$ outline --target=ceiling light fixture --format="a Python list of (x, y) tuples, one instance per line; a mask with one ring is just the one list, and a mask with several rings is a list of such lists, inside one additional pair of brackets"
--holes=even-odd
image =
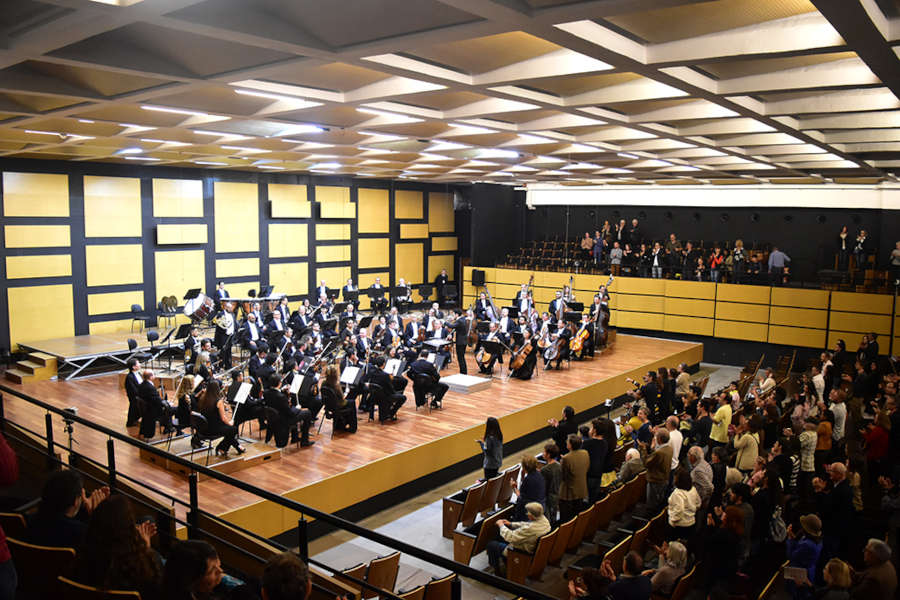
[(149, 105), (140, 105), (143, 110), (185, 115), (190, 116), (209, 117), (213, 116), (208, 113), (184, 109), (180, 109), (161, 106)]
[(270, 137), (278, 137), (290, 135), (309, 133), (322, 133), (326, 129), (318, 125), (304, 124), (292, 126)]
[(219, 166), (227, 166), (227, 163), (221, 162), (212, 161), (208, 161), (194, 160), (196, 161), (192, 161), (196, 164), (202, 165)]
[(397, 140), (406, 139), (405, 136), (401, 136), (397, 135), (380, 133), (366, 130), (361, 130), (357, 132), (361, 135), (372, 136), (377, 136), (385, 139), (386, 140)]
[(124, 156), (123, 158), (127, 160), (132, 160), (153, 161), (159, 161), (162, 159), (152, 157), (138, 156)]
[(311, 166), (310, 169), (331, 170), (341, 168), (341, 164), (337, 162), (321, 162), (323, 163), (318, 163)]
[(268, 165), (258, 165), (258, 168), (262, 169), (277, 170), (285, 170), (285, 168), (280, 166)]
[(78, 122), (82, 123), (91, 124), (95, 123), (95, 121), (87, 119), (78, 119)]
[(182, 142), (165, 140), (153, 138), (140, 138), (140, 141), (148, 143), (168, 144), (174, 146), (188, 146), (192, 144)]
[(639, 156), (634, 154), (622, 152), (620, 152), (616, 154), (618, 155), (617, 156), (624, 158), (636, 159), (640, 158)]
[(37, 130), (25, 130), (25, 132), (30, 134), (47, 135), (53, 135), (63, 137), (63, 133), (49, 131)]
[(121, 155), (132, 154), (139, 154), (143, 152), (143, 149), (139, 147), (126, 147), (128, 148), (123, 148), (116, 151), (115, 154)]
[(513, 150), (492, 149), (483, 149), (478, 151), (478, 158), (518, 158), (521, 154)]

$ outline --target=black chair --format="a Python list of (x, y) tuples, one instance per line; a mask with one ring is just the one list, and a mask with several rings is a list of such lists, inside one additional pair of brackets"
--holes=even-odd
[(153, 344), (159, 340), (159, 333), (156, 331), (148, 331), (146, 335), (148, 343), (150, 344), (150, 349), (149, 353), (151, 361), (157, 357), (158, 351), (161, 348), (155, 348)]
[(459, 296), (458, 291), (456, 284), (448, 283), (444, 285), (443, 292), (443, 298), (445, 307), (448, 306), (455, 306), (458, 301)]
[(320, 386), (320, 389), (323, 402), (323, 416), (318, 428), (318, 433), (320, 433), (323, 424), (326, 419), (332, 419), (332, 438), (334, 437), (336, 422), (346, 423), (348, 419), (352, 417), (353, 409), (352, 405), (346, 405), (342, 408), (338, 407), (338, 399), (333, 390), (325, 386)]
[[(190, 419), (190, 428), (192, 436), (192, 444), (194, 439), (200, 440), (201, 444), (205, 442), (206, 456), (206, 466), (208, 466), (210, 456), (212, 452), (212, 442), (222, 436), (214, 435), (209, 432), (209, 427), (207, 419), (203, 415), (196, 411), (192, 411)], [(197, 449), (203, 449), (203, 445), (202, 447)]]
[(430, 305), (430, 301), (429, 299), (433, 292), (432, 285), (428, 284), (422, 284), (418, 286), (418, 292), (420, 296), (423, 305), (426, 306)]
[(431, 391), (426, 391), (429, 386), (432, 382), (432, 378), (427, 375), (419, 375), (413, 378), (413, 385), (414, 397), (417, 411), (420, 406), (426, 406), (431, 413), (431, 403), (434, 399), (434, 395)]
[(141, 326), (141, 332), (144, 328), (149, 326), (153, 319), (152, 317), (143, 313), (143, 308), (138, 304), (131, 304), (131, 311), (132, 317), (131, 326), (131, 330), (133, 333), (133, 326), (135, 321), (139, 322)]
[(144, 352), (137, 351), (138, 345), (135, 339), (129, 338), (127, 342), (129, 350), (132, 354), (128, 358), (134, 358), (142, 362), (152, 359), (152, 355)]

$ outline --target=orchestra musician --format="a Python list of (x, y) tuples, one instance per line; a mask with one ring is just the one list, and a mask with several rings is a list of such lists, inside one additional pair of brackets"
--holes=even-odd
[[(227, 456), (228, 449), (232, 447), (241, 455), (246, 450), (237, 443), (237, 431), (233, 419), (228, 418), (218, 381), (212, 379), (198, 402), (199, 411), (207, 421), (207, 427), (209, 434), (223, 437), (215, 449), (216, 455)], [(198, 447), (201, 443), (199, 439), (192, 438), (191, 443), (194, 448)]]
[[(438, 318), (433, 321), (433, 328), (428, 339), (444, 340), (448, 340), (450, 336), (450, 331), (444, 327), (444, 322)], [(450, 361), (450, 354), (448, 344), (440, 347), (436, 352), (439, 355), (444, 357), (444, 366), (446, 367)]]
[(484, 321), (484, 320), (495, 321), (497, 316), (494, 313), (493, 308), (485, 293), (486, 292), (481, 292), (474, 308), (476, 319)]
[(140, 374), (141, 366), (139, 362), (136, 358), (132, 357), (127, 360), (126, 364), (129, 371), (125, 378), (124, 386), (128, 400), (128, 412), (126, 420), (126, 427), (132, 427), (137, 425), (141, 417), (141, 405), (139, 395), (139, 388), (142, 382)]
[(275, 338), (283, 334), (285, 330), (285, 326), (281, 319), (282, 319), (281, 314), (278, 310), (272, 313), (272, 319), (266, 326), (264, 330), (266, 337), (270, 339)]
[(315, 294), (315, 298), (319, 298), (320, 304), (323, 296), (327, 298), (327, 293), (328, 289), (325, 280), (321, 280), (319, 285), (316, 289)]
[(443, 320), (445, 317), (444, 313), (440, 310), (440, 306), (438, 302), (433, 302), (429, 311), (433, 311), (434, 316), (439, 319)]
[(584, 336), (581, 349), (575, 360), (582, 360), (587, 356), (593, 358), (595, 350), (594, 343), (594, 324), (589, 315), (584, 313), (579, 329), (576, 332), (573, 337)]
[(255, 314), (251, 312), (248, 315), (242, 327), (242, 346), (252, 352), (257, 348), (258, 341), (261, 337)]
[[(305, 388), (301, 385), (300, 390), (295, 394), (290, 395), (292, 406), (297, 405), (309, 411), (311, 422), (315, 422), (323, 406), (323, 401), (313, 393), (313, 387), (311, 386)], [(291, 385), (295, 377), (299, 377), (304, 375), (300, 372), (300, 365), (291, 360), (286, 362), (284, 369), (285, 373), (282, 379), (283, 389), (289, 391)], [(317, 383), (319, 379), (319, 374), (314, 372), (305, 376), (310, 377)]]
[(217, 315), (214, 321), (216, 325), (215, 334), (215, 346), (220, 349), (219, 355), (219, 359), (224, 368), (230, 369), (232, 365), (231, 352), (232, 339), (235, 333), (235, 319), (233, 313), (234, 305), (230, 302), (226, 302), (222, 304), (222, 309)]
[(219, 309), (221, 308), (221, 303), (230, 297), (228, 292), (225, 288), (225, 284), (224, 281), (217, 281), (217, 287), (214, 293), (214, 297), (216, 308)]
[(261, 306), (259, 302), (252, 302), (251, 313), (255, 315), (258, 326), (262, 328), (264, 325), (264, 318), (261, 310)]
[(549, 360), (545, 359), (545, 370), (549, 370), (552, 366), (553, 361), (556, 360), (556, 369), (561, 370), (561, 362), (569, 357), (569, 344), (573, 333), (563, 320), (559, 320), (556, 324), (556, 333), (551, 334), (551, 339), (557, 346), (557, 355)]
[(140, 434), (146, 442), (155, 436), (157, 422), (164, 427), (163, 433), (166, 434), (174, 432), (171, 419), (174, 413), (174, 407), (167, 402), (164, 389), (156, 389), (154, 372), (146, 368), (141, 375), (142, 381), (138, 389), (138, 394), (142, 407)]
[(373, 328), (372, 333), (372, 337), (376, 342), (380, 343), (382, 337), (387, 328), (387, 318), (385, 315), (381, 315)]
[(411, 316), (405, 328), (404, 334), (408, 345), (413, 346), (421, 342), (419, 339), (419, 331), (423, 329), (421, 318), (421, 316)]
[[(358, 425), (355, 400), (351, 399), (345, 398), (339, 379), (339, 373), (336, 365), (329, 365), (325, 371), (325, 376), (320, 385), (321, 390), (327, 388), (333, 396), (335, 403), (333, 409), (333, 426), (336, 430), (343, 431), (350, 433), (356, 433)], [(325, 394), (323, 390), (323, 402)]]
[(404, 278), (400, 277), (396, 287), (396, 292), (397, 294), (394, 299), (394, 307), (398, 308), (402, 305), (404, 306), (410, 302), (411, 298), (411, 289), (407, 284)]
[(374, 347), (372, 341), (368, 336), (368, 331), (362, 327), (357, 334), (356, 349), (357, 353), (361, 356), (368, 356)]
[(324, 346), (324, 342), (319, 323), (313, 323), (312, 327), (312, 331), (310, 334), (310, 343), (314, 352), (319, 352), (323, 350)]
[(516, 348), (514, 352), (514, 356), (519, 356), (524, 352), (524, 363), (519, 367), (512, 370), (511, 376), (519, 379), (526, 380), (531, 378), (537, 363), (538, 349), (530, 329), (526, 328), (522, 330), (522, 342)]
[[(354, 310), (358, 310), (359, 305), (358, 294), (359, 290), (357, 286), (354, 285), (352, 279), (347, 279), (347, 283), (342, 289), (343, 300), (346, 302), (351, 302), (354, 308)], [(357, 297), (351, 300), (348, 299), (348, 292), (357, 292)]]
[(288, 298), (287, 296), (283, 296), (280, 300), (278, 305), (275, 310), (280, 313), (282, 322), (286, 324), (290, 321), (291, 312), (289, 307)]
[(434, 281), (434, 285), (437, 295), (438, 303), (443, 303), (445, 298), (444, 293), (444, 287), (449, 283), (449, 278), (446, 269), (442, 269), (436, 277)]
[(255, 355), (250, 358), (248, 362), (248, 372), (251, 377), (258, 380), (260, 369), (264, 366), (268, 350), (268, 346), (265, 344), (260, 344)]
[(518, 332), (518, 328), (514, 320), (510, 317), (508, 308), (501, 308), (501, 315), (498, 322), (500, 331), (509, 339), (511, 335)]
[(302, 334), (312, 327), (312, 321), (308, 315), (306, 305), (301, 305), (291, 317), (289, 323), (292, 328)]
[[(299, 436), (300, 447), (311, 447), (315, 442), (309, 440), (309, 430), (312, 420), (310, 411), (298, 406), (292, 406), (288, 396), (278, 388), (281, 379), (273, 374), (262, 381), (265, 388), (263, 399), (266, 406), (275, 410), (281, 421), (289, 430), (291, 438), (289, 443), (297, 443)], [(266, 444), (275, 434), (273, 424), (269, 423), (266, 434)], [(298, 437), (298, 424), (300, 432)]]
[(373, 307), (376, 312), (383, 312), (387, 309), (388, 301), (383, 295), (385, 289), (381, 282), (380, 277), (376, 277), (374, 283), (370, 286), (372, 290), (380, 291), (382, 295), (374, 299), (373, 300)]
[(467, 366), (465, 356), (469, 324), (469, 319), (461, 314), (459, 310), (454, 310), (450, 313), (453, 319), (449, 326), (452, 331), (459, 370), (460, 374), (467, 374)]
[(519, 311), (519, 315), (529, 315), (530, 311), (533, 306), (533, 303), (530, 292), (527, 284), (522, 284), (520, 289), (516, 294), (514, 302)]
[[(491, 321), (488, 334), (481, 334), (480, 338), (484, 341), (500, 342), (504, 346), (508, 344), (508, 338), (501, 332), (497, 321)], [(501, 345), (499, 353), (491, 353), (489, 363), (485, 366), (480, 366), (480, 371), (482, 374), (493, 375), (493, 367), (496, 361), (500, 360), (502, 365), (503, 349)]]
[[(384, 356), (377, 356), (373, 362), (374, 368), (368, 369), (364, 386), (366, 390), (372, 392), (373, 386), (377, 386), (381, 389), (376, 395), (379, 414), (379, 420), (382, 424), (389, 420), (396, 420), (396, 414), (406, 399), (399, 393), (394, 393), (395, 385), (390, 375), (383, 370), (386, 360)], [(373, 421), (376, 402), (368, 401), (369, 419)], [(404, 387), (406, 383), (404, 379), (403, 383)]]
[(548, 311), (550, 315), (557, 316), (559, 315), (560, 311), (564, 311), (564, 307), (565, 303), (563, 296), (563, 292), (558, 289), (555, 293), (555, 298), (549, 304)]
[(449, 389), (448, 385), (440, 382), (440, 376), (434, 365), (427, 360), (428, 350), (423, 348), (419, 354), (419, 358), (409, 365), (407, 376), (413, 383), (413, 388), (416, 407), (424, 406), (426, 394), (431, 393), (435, 396), (430, 404), (431, 408), (439, 408), (443, 397)]
[(189, 336), (183, 341), (184, 357), (184, 361), (185, 365), (191, 362), (195, 357), (196, 352), (200, 342), (199, 337), (199, 329), (194, 325), (190, 330)]

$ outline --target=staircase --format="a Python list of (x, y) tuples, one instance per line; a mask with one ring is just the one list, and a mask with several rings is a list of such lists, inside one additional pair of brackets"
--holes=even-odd
[(57, 374), (57, 360), (54, 356), (40, 352), (33, 352), (27, 355), (26, 360), (18, 361), (13, 369), (8, 369), (5, 373), (6, 379), (19, 384), (24, 384), (34, 381), (46, 380), (56, 378)]

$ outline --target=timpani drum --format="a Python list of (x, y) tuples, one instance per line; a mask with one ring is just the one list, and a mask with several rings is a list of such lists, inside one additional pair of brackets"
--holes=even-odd
[(184, 307), (184, 314), (190, 317), (194, 320), (202, 320), (206, 319), (213, 313), (214, 305), (209, 297), (201, 293), (194, 298), (187, 301)]

